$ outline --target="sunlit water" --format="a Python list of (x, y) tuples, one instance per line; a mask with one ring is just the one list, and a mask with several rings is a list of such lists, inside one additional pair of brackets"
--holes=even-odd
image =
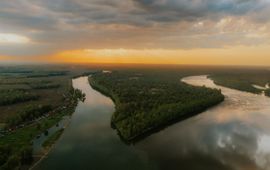
[(126, 145), (121, 141), (116, 133), (110, 126), (110, 119), (114, 110), (114, 106), (111, 100), (90, 87), (86, 77), (74, 79), (73, 84), (74, 87), (82, 90), (86, 95), (86, 99), (84, 103), (80, 102), (71, 120), (70, 124), (52, 150), (49, 154), (35, 169), (48, 169), (52, 170), (63, 169), (67, 170), (72, 169), (82, 169), (101, 170), (105, 169), (136, 170), (146, 169), (169, 170), (177, 170), (181, 169), (188, 170), (225, 170), (229, 169), (242, 170), (270, 169), (270, 99), (266, 97), (238, 91), (216, 85), (205, 76), (195, 76), (184, 78), (182, 81), (192, 85), (200, 86), (204, 85), (213, 88), (219, 88), (226, 97), (224, 102), (198, 115), (177, 123), (161, 131), (156, 133), (133, 145)]

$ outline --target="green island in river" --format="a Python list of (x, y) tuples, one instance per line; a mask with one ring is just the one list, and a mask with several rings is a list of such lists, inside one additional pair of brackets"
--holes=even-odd
[(104, 71), (93, 74), (89, 79), (91, 86), (95, 89), (109, 97), (115, 102), (115, 111), (111, 119), (112, 127), (116, 128), (119, 134), (124, 141), (131, 142), (141, 137), (147, 133), (168, 125), (184, 117), (188, 117), (201, 112), (223, 101), (224, 97), (219, 89), (211, 89), (204, 87), (197, 87), (191, 86), (179, 81), (179, 76), (171, 76), (171, 80), (168, 82), (168, 76), (165, 78), (162, 76), (155, 77), (144, 72), (144, 74), (134, 71)]

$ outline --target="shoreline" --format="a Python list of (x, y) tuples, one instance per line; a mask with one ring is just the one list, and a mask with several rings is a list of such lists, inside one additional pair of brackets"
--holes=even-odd
[[(44, 160), (55, 146), (58, 140), (59, 141), (63, 135), (64, 131), (65, 131), (66, 127), (68, 127), (70, 123), (70, 120), (64, 128), (63, 128), (61, 133), (59, 137), (55, 140), (53, 142), (51, 145), (44, 147), (42, 145), (43, 151), (43, 152), (39, 158), (29, 169), (29, 170), (33, 170), (36, 166)], [(56, 131), (55, 133), (57, 133)], [(52, 135), (54, 135), (53, 133)]]
[[(39, 157), (37, 157), (37, 160), (33, 160), (33, 163), (28, 167), (30, 167), (29, 170), (31, 170), (37, 166), (42, 160), (46, 158), (46, 157), (54, 147), (56, 143), (59, 139), (61, 139), (62, 136), (65, 130), (69, 125), (71, 121), (71, 119), (70, 119), (67, 124), (66, 126), (65, 124), (65, 126), (62, 133), (58, 139), (53, 142), (53, 144), (47, 147), (44, 147), (42, 146), (43, 151), (42, 149), (41, 153)], [(72, 115), (73, 113), (72, 114), (66, 113), (68, 114), (64, 114), (61, 119), (61, 120), (60, 119), (57, 123), (50, 127), (50, 128), (54, 126), (59, 122), (63, 119), (64, 116)], [(76, 104), (75, 109), (77, 106)], [(48, 136), (47, 140), (49, 138)], [(44, 143), (46, 140), (43, 142)]]
[[(71, 118), (70, 118), (67, 123), (63, 128), (63, 130), (59, 137), (53, 142), (53, 144), (47, 147), (43, 147), (42, 145), (43, 150), (40, 157), (37, 157), (37, 160), (32, 160), (34, 161), (28, 166), (27, 167), (29, 168), (25, 168), (31, 170), (35, 168), (40, 162), (46, 158), (46, 157), (51, 151), (55, 146), (55, 145), (60, 138), (61, 140), (61, 136), (62, 137), (65, 130), (70, 124), (71, 120)], [(61, 119), (56, 122), (55, 124), (50, 127), (50, 128), (54, 126), (61, 121), (64, 117), (65, 116), (72, 116), (75, 112), (75, 110), (78, 105), (78, 102), (82, 99), (77, 98), (75, 103), (74, 104), (71, 109), (72, 109), (72, 112), (69, 112), (69, 109), (66, 114), (65, 112), (62, 116), (61, 114)], [(82, 76), (78, 76), (80, 77), (75, 77), (77, 78), (84, 77)], [(46, 142), (46, 141), (49, 137), (48, 138), (42, 143)], [(54, 135), (53, 133), (52, 135)], [(34, 159), (34, 157), (32, 158)]]

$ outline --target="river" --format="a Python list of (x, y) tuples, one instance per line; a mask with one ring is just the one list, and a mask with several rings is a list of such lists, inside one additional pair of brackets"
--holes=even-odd
[(109, 98), (92, 89), (88, 82), (87, 77), (81, 77), (73, 80), (73, 87), (80, 89), (86, 94), (86, 100), (79, 103), (71, 119), (70, 125), (66, 128), (63, 134), (46, 158), (41, 161), (34, 169), (49, 170), (57, 170), (61, 169), (70, 170), (76, 169), (85, 170), (105, 170), (109, 169), (128, 170), (177, 170), (181, 169), (200, 170), (250, 170), (270, 169), (270, 98), (227, 88), (215, 85), (207, 76), (193, 76), (182, 79), (186, 83), (197, 86), (204, 85), (208, 87), (221, 89), (225, 97), (225, 101), (217, 106), (213, 107), (202, 113), (168, 127), (142, 140), (134, 145), (127, 145), (122, 142), (116, 132), (110, 126), (110, 120), (111, 116), (114, 111), (114, 104)]

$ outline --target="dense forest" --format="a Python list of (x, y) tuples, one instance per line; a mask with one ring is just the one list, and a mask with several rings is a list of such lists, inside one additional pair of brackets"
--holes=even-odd
[(147, 72), (125, 71), (115, 71), (111, 72), (102, 72), (94, 74), (89, 78), (91, 86), (113, 99), (116, 105), (116, 110), (112, 117), (111, 122), (113, 126), (117, 129), (121, 137), (126, 141), (130, 141), (156, 128), (158, 128), (176, 120), (184, 116), (191, 115), (201, 112), (208, 108), (221, 102), (224, 100), (224, 96), (222, 95), (220, 90), (203, 87), (194, 87), (181, 82), (180, 81), (181, 76), (172, 76), (168, 74), (154, 75), (156, 74), (147, 74)]
[(25, 121), (30, 121), (34, 120), (39, 117), (52, 110), (52, 106), (50, 105), (35, 105), (31, 104), (21, 109), (23, 110), (19, 111), (17, 115), (9, 118), (7, 122), (6, 128), (7, 127), (13, 127), (21, 124), (22, 123), (27, 122)]
[(10, 89), (8, 90), (0, 90), (0, 106), (3, 105), (8, 105), (17, 103), (27, 101), (34, 100), (38, 99), (39, 96), (29, 91), (23, 90), (14, 90)]
[(38, 83), (36, 84), (30, 84), (30, 87), (33, 89), (51, 89), (58, 88), (61, 86), (59, 84), (51, 83)]

